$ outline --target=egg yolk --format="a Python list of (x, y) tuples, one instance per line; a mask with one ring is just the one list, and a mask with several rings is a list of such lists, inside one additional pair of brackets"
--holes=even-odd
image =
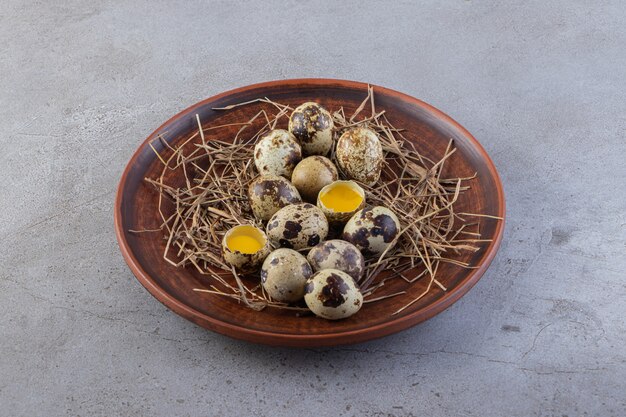
[(350, 212), (358, 208), (363, 200), (363, 196), (349, 186), (344, 184), (338, 184), (331, 188), (322, 195), (320, 195), (320, 200), (325, 207), (333, 210), (336, 212)]
[(231, 251), (238, 251), (245, 254), (253, 254), (262, 249), (264, 243), (260, 231), (251, 226), (240, 226), (233, 230), (226, 242), (228, 247)]

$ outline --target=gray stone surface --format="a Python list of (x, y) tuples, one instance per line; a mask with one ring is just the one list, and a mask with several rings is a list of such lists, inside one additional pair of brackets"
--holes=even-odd
[[(33, 1), (3, 0), (0, 4), (0, 308), (0, 416), (217, 415), (276, 416), (626, 416), (626, 258), (626, 115), (626, 7), (623, 1), (544, 1), (296, 2)], [(150, 296), (131, 275), (118, 250), (112, 226), (114, 190), (126, 162), (142, 139), (168, 117), (194, 102), (227, 89), (266, 80), (307, 76), (362, 80), (406, 92), (441, 108), (473, 132), (492, 156), (503, 178), (509, 208), (505, 239), (495, 263), (475, 288), (449, 310), (420, 326), (385, 339), (351, 347), (301, 351), (250, 345), (205, 331), (175, 315)]]

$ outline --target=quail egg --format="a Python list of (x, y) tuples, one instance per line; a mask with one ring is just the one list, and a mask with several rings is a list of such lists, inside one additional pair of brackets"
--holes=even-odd
[(381, 255), (392, 243), (400, 231), (400, 224), (398, 218), (392, 211), (385, 207), (381, 206), (367, 207), (357, 212), (353, 216), (346, 224), (343, 231), (342, 239), (354, 244), (365, 255)]
[(355, 181), (343, 181), (339, 180), (327, 185), (319, 191), (317, 205), (324, 213), (331, 224), (343, 223), (350, 219), (355, 212), (364, 207), (365, 203), (365, 191)]
[(294, 135), (301, 145), (304, 154), (310, 155), (314, 154), (325, 155), (331, 150), (333, 143), (333, 130), (334, 124), (332, 116), (328, 111), (318, 104), (314, 102), (306, 102), (295, 109), (290, 117), (288, 129)]
[(265, 260), (260, 271), (262, 285), (264, 289), (274, 300), (284, 302), (294, 302), (300, 300), (304, 295), (304, 288), (308, 279), (312, 276), (313, 272), (311, 267), (303, 255), (294, 250), (286, 248), (279, 248), (270, 253)]
[(287, 206), (281, 209), (274, 214), (268, 222), (266, 229), (267, 235), (273, 245), (276, 246), (298, 249), (315, 246), (326, 238), (328, 231), (328, 223), (326, 218), (319, 208), (309, 203), (301, 203)]
[(316, 316), (332, 320), (336, 320), (346, 318), (358, 312), (363, 303), (363, 296), (352, 278), (346, 273), (336, 269), (325, 269), (314, 274), (306, 283), (304, 299), (308, 307)]
[(346, 273), (352, 277), (358, 283), (364, 274), (365, 266), (364, 258), (359, 249), (350, 243), (342, 240), (336, 240), (329, 240), (321, 243), (310, 250), (307, 259), (314, 271), (318, 271), (326, 269), (337, 269)]
[(363, 127), (356, 127), (348, 130), (342, 134), (338, 141), (336, 149), (336, 158), (339, 166), (348, 177), (370, 186), (376, 183), (380, 176), (383, 165), (383, 152), (381, 144), (377, 134), (373, 130)]
[(276, 175), (290, 178), (293, 170), (302, 157), (302, 153), (301, 148), (292, 134), (285, 130), (281, 129), (275, 129), (265, 134), (257, 143), (254, 150), (254, 159), (255, 165), (259, 173), (263, 175)]
[(302, 160), (295, 168), (291, 178), (293, 185), (297, 188), (304, 200), (316, 204), (319, 191), (325, 186), (337, 180), (338, 174), (336, 167), (328, 158), (321, 156), (311, 156)]
[(227, 263), (235, 267), (239, 272), (246, 273), (257, 270), (263, 261), (270, 252), (270, 245), (266, 235), (262, 230), (250, 225), (238, 225), (227, 231), (222, 240), (222, 251), (224, 259)]
[(249, 185), (248, 192), (249, 202), (255, 217), (263, 221), (267, 220), (280, 209), (290, 204), (299, 203), (302, 201), (298, 190), (288, 180), (283, 177), (274, 175), (263, 175), (254, 179)]

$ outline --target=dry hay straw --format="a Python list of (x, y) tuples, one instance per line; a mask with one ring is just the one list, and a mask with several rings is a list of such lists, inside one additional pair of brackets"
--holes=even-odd
[[(163, 258), (176, 267), (191, 266), (208, 278), (208, 287), (194, 290), (235, 299), (256, 310), (271, 307), (302, 312), (308, 310), (303, 306), (292, 306), (271, 300), (259, 284), (258, 277), (240, 277), (223, 259), (221, 253), (222, 238), (227, 230), (239, 224), (263, 225), (252, 215), (247, 195), (248, 184), (257, 175), (253, 161), (253, 150), (257, 139), (271, 129), (286, 127), (292, 107), (263, 98), (218, 109), (226, 112), (241, 106), (256, 105), (262, 108), (250, 120), (241, 123), (204, 127), (197, 115), (198, 131), (175, 148), (159, 137), (167, 151), (160, 154), (153, 148), (164, 166), (160, 177), (146, 180), (159, 190), (158, 207), (166, 242)], [(436, 275), (442, 261), (466, 268), (473, 266), (458, 260), (463, 252), (475, 252), (484, 240), (480, 238), (478, 223), (465, 221), (470, 213), (455, 213), (455, 203), (462, 192), (468, 189), (467, 182), (474, 178), (441, 178), (444, 165), (455, 150), (451, 141), (439, 161), (432, 161), (420, 154), (413, 144), (404, 138), (401, 130), (390, 123), (384, 111), (377, 111), (373, 89), (369, 86), (367, 96), (353, 114), (346, 116), (343, 107), (333, 111), (336, 138), (349, 127), (364, 126), (378, 132), (386, 160), (380, 180), (374, 187), (360, 184), (365, 190), (368, 204), (386, 206), (396, 213), (401, 221), (401, 230), (391, 247), (377, 258), (367, 260), (365, 276), (359, 285), (367, 304), (411, 292), (410, 286), (419, 280), (427, 279), (426, 288), (393, 314), (399, 313), (435, 289), (447, 291)], [(407, 289), (384, 295), (384, 286), (390, 280), (405, 280)], [(165, 180), (169, 171), (175, 171), (182, 185), (167, 184)], [(224, 141), (222, 132), (235, 126), (240, 126), (234, 137)], [(331, 158), (336, 163), (334, 149)], [(414, 277), (407, 277), (410, 271)]]

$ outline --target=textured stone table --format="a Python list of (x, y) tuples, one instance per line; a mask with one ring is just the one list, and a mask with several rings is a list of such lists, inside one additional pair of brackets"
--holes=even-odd
[[(622, 1), (528, 1), (312, 2), (146, 2), (44, 2), (5, 0), (0, 4), (0, 238), (0, 414), (10, 416), (142, 416), (244, 415), (249, 416), (626, 416), (626, 197), (626, 7)], [(490, 270), (468, 295), (441, 315), (411, 330), (375, 342), (335, 349), (292, 350), (250, 345), (208, 332), (175, 315), (150, 296), (131, 275), (118, 250), (112, 226), (114, 192), (123, 167), (137, 146), (156, 126), (186, 106), (221, 91), (256, 82), (293, 77), (324, 77), (360, 80), (400, 90), (434, 104), (468, 128), (492, 155), (504, 182), (508, 208), (505, 241)]]

